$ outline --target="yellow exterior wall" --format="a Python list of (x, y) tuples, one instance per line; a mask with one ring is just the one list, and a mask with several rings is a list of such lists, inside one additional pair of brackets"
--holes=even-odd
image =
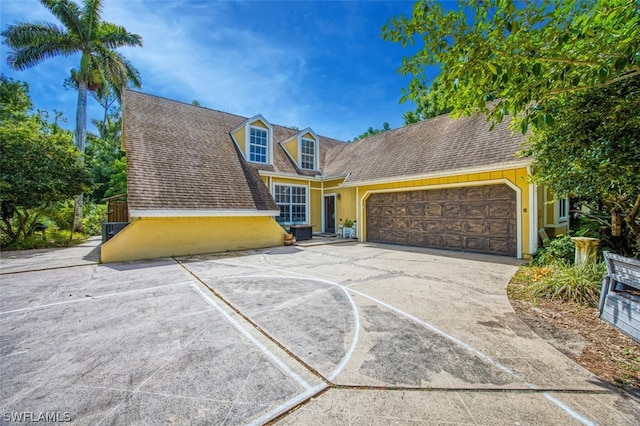
[(501, 171), (473, 173), (397, 182), (358, 186), (358, 194), (360, 201), (358, 227), (359, 238), (363, 241), (366, 234), (366, 212), (365, 205), (368, 191), (376, 192), (397, 190), (401, 191), (433, 188), (436, 189), (440, 186), (468, 186), (485, 184), (489, 181), (506, 180), (518, 187), (521, 195), (521, 200), (519, 216), (521, 220), (521, 231), (520, 240), (523, 258), (530, 257), (530, 216), (529, 207), (530, 203), (529, 184), (529, 177), (526, 167)]
[(311, 188), (309, 202), (309, 224), (313, 225), (312, 232), (322, 232), (322, 216), (323, 202), (321, 184), (313, 182)]
[(291, 158), (297, 163), (298, 159), (298, 142), (297, 138), (295, 138), (291, 140), (282, 144), (282, 145), (288, 153)]
[(246, 152), (245, 126), (242, 127), (232, 134), (240, 149), (242, 153)]
[(340, 200), (336, 199), (336, 227), (344, 224), (346, 220), (357, 221), (356, 212), (356, 188), (343, 188), (338, 190), (332, 190), (328, 191), (336, 194), (336, 198), (339, 194)]
[(263, 128), (263, 129), (268, 130), (268, 126), (261, 120), (257, 120), (250, 123), (251, 126)]
[(283, 245), (284, 231), (272, 217), (260, 217), (210, 217), (158, 218), (140, 218), (135, 220), (101, 247), (101, 261), (105, 263), (162, 257), (252, 249)]

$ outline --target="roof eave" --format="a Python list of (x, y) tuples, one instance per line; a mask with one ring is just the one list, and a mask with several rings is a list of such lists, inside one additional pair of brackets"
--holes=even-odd
[(155, 218), (168, 217), (258, 217), (267, 216), (271, 217), (280, 215), (280, 210), (266, 210), (244, 209), (130, 209), (129, 213), (130, 217), (134, 218), (151, 217)]
[(474, 173), (479, 173), (495, 171), (499, 171), (523, 167), (528, 167), (532, 161), (531, 159), (520, 160), (522, 161), (496, 164), (479, 167), (446, 170), (437, 172), (415, 175), (399, 176), (377, 179), (353, 181), (354, 182), (346, 182), (341, 185), (343, 187), (353, 187), (366, 185), (383, 184), (425, 179), (455, 175)]

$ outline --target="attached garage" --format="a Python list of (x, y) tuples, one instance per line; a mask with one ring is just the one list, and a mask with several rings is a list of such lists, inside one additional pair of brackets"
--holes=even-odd
[(367, 241), (492, 254), (517, 257), (517, 204), (516, 191), (504, 184), (396, 192), (372, 193), (366, 201), (366, 237)]

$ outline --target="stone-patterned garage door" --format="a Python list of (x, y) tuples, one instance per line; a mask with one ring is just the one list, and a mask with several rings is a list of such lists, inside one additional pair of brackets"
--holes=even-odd
[(467, 251), (510, 256), (517, 256), (516, 192), (503, 184), (496, 185), (372, 194), (366, 202), (366, 241)]

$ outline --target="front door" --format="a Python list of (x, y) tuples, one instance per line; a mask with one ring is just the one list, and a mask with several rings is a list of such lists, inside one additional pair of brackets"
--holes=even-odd
[(335, 233), (335, 196), (333, 195), (324, 197), (324, 232), (329, 233)]

